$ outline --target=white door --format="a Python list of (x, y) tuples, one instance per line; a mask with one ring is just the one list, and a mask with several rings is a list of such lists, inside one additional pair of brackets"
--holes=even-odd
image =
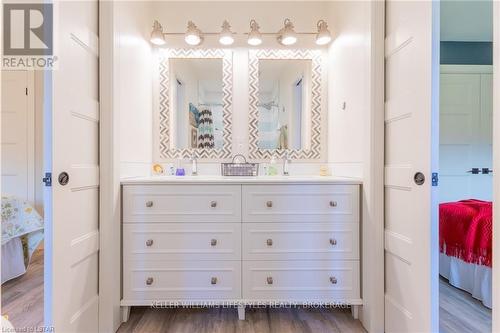
[[(437, 208), (433, 201), (434, 188), (431, 184), (432, 173), (437, 165), (437, 134), (439, 91), (439, 2), (417, 1), (386, 1), (386, 39), (385, 52), (386, 64), (385, 155), (385, 332), (438, 332), (438, 321)], [(426, 177), (422, 185), (417, 185), (422, 176)]]
[(492, 169), (492, 81), (491, 66), (441, 66), (440, 89), (440, 184), (439, 202), (447, 202), (468, 199), (492, 200), (492, 174), (479, 174), (468, 172), (474, 168), (485, 168)]
[(2, 172), (1, 176), (2, 194), (13, 195), (28, 201), (34, 205), (34, 137), (35, 132), (34, 119), (34, 112), (31, 94), (35, 92), (27, 90), (33, 77), (28, 71), (19, 70), (17, 71), (2, 71), (1, 131), (2, 135), (1, 140), (1, 147), (2, 159), (1, 168)]
[[(98, 299), (99, 295), (98, 280), (99, 225), (98, 216), (99, 192), (99, 143), (98, 50), (98, 2), (86, 0), (81, 2), (61, 1), (57, 3), (58, 10), (55, 19), (58, 26), (54, 32), (59, 67), (52, 72), (52, 160), (51, 158), (53, 176), (51, 206), (52, 220), (49, 224), (47, 232), (52, 239), (49, 253), (46, 258), (46, 324), (55, 326), (56, 332), (98, 332)], [(59, 177), (64, 171), (69, 177), (66, 186), (59, 183)]]

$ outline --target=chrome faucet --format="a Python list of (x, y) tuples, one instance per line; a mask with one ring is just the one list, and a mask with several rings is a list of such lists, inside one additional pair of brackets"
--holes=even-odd
[(289, 157), (289, 155), (288, 151), (285, 151), (283, 158), (283, 175), (285, 176), (289, 176), (289, 164), (291, 161)]
[(191, 175), (194, 176), (198, 175), (198, 168), (197, 161), (197, 157), (195, 152), (194, 151), (191, 155), (190, 160), (192, 162)]

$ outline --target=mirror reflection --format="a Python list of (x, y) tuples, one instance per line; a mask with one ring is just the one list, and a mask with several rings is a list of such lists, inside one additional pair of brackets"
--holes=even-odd
[(307, 149), (309, 145), (310, 132), (311, 90), (311, 60), (273, 59), (260, 59), (259, 64), (259, 98), (258, 111), (259, 115), (258, 124), (259, 135), (258, 146), (262, 149)]
[(192, 148), (219, 149), (223, 148), (223, 98), (222, 59), (169, 58), (172, 105), (172, 139), (173, 147), (179, 149)]

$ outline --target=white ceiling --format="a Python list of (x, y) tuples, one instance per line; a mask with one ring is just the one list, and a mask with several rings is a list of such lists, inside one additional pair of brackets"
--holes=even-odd
[(492, 1), (482, 0), (469, 1), (455, 0), (445, 0), (441, 2), (441, 41), (492, 41), (493, 28), (492, 25)]

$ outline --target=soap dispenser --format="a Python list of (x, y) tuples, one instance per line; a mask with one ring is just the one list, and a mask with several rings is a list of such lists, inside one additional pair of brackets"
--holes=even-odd
[(268, 166), (267, 171), (268, 172), (268, 176), (275, 176), (278, 174), (278, 170), (276, 160), (276, 158), (274, 154), (273, 155)]

